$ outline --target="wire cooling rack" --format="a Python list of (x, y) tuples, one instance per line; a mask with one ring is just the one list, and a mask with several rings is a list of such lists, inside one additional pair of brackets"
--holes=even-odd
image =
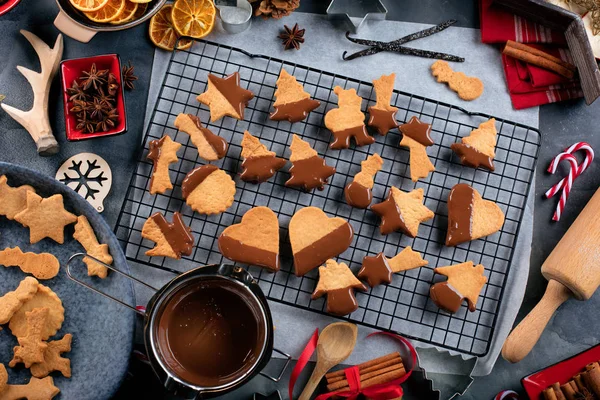
[[(357, 292), (358, 310), (344, 319), (378, 329), (394, 331), (423, 342), (477, 356), (487, 354), (493, 334), (539, 149), (540, 133), (530, 127), (497, 118), (498, 138), (495, 161), (496, 171), (492, 173), (462, 166), (449, 147), (491, 116), (467, 111), (452, 105), (395, 90), (391, 103), (399, 108), (397, 119), (401, 124), (414, 116), (432, 125), (432, 137), (436, 144), (427, 151), (437, 170), (415, 184), (409, 178), (409, 151), (399, 148), (400, 134), (396, 129), (384, 137), (376, 135), (376, 142), (370, 146), (339, 150), (328, 149), (333, 136), (323, 125), (323, 115), (338, 104), (333, 87), (354, 88), (363, 99), (362, 112), (375, 103), (373, 84), (265, 56), (255, 56), (235, 48), (200, 39), (190, 50), (173, 52), (142, 150), (117, 223), (116, 234), (125, 247), (127, 259), (152, 267), (182, 272), (200, 265), (227, 262), (218, 251), (217, 238), (225, 227), (240, 221), (243, 214), (254, 206), (267, 205), (279, 216), (282, 270), (274, 274), (257, 267), (248, 267), (269, 299), (319, 313), (325, 313), (325, 299), (310, 300), (318, 278), (317, 268), (301, 278), (294, 275), (287, 226), (295, 211), (307, 206), (321, 207), (329, 216), (338, 216), (350, 221), (355, 233), (353, 244), (337, 258), (357, 273), (364, 256), (383, 252), (390, 258), (409, 245), (430, 262), (428, 266), (395, 275), (392, 284), (379, 286), (364, 293)], [(205, 164), (187, 135), (174, 129), (173, 120), (182, 112), (194, 114), (211, 130), (228, 140), (230, 147), (226, 157), (214, 163), (234, 177), (237, 189), (234, 203), (226, 212), (213, 216), (203, 216), (192, 211), (182, 200), (180, 185), (186, 174), (198, 165)], [(259, 185), (243, 182), (239, 178), (242, 159), (240, 143), (244, 130), (248, 130), (279, 156), (288, 158), (292, 132), (309, 142), (337, 171), (323, 191), (305, 192), (285, 186), (289, 164), (268, 181)], [(434, 219), (421, 224), (417, 239), (396, 232), (385, 236), (378, 232), (379, 220), (371, 211), (352, 208), (345, 203), (343, 189), (360, 169), (360, 162), (375, 151), (384, 159), (383, 169), (375, 175), (374, 203), (382, 201), (392, 185), (406, 191), (423, 187), (425, 194), (424, 204), (436, 213)], [(495, 201), (505, 213), (506, 220), (501, 230), (493, 235), (452, 248), (444, 246), (447, 223), (447, 199), (450, 189), (459, 182), (471, 184), (486, 199)], [(475, 312), (468, 312), (465, 305), (454, 315), (438, 309), (429, 297), (429, 286), (443, 278), (433, 273), (433, 267), (456, 264), (468, 260), (483, 264), (488, 281), (481, 292)], [(170, 221), (175, 211), (182, 213), (184, 220), (192, 229), (196, 242), (192, 255), (179, 260), (145, 256), (153, 243), (141, 237), (142, 225), (151, 214), (162, 211)], [(237, 72), (241, 75), (241, 86), (252, 91), (256, 96), (247, 106), (244, 122), (227, 117), (209, 124), (209, 110), (194, 99), (207, 88), (207, 73), (221, 75)], [(269, 116), (281, 67), (294, 75), (321, 105), (304, 121), (295, 123), (270, 121)], [(153, 164), (146, 158), (149, 141), (168, 135), (183, 145), (178, 154), (180, 161), (169, 166), (174, 189), (154, 196), (147, 192)]]

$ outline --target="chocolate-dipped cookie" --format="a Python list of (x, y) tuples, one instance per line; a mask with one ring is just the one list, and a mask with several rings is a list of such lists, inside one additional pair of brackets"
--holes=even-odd
[(428, 220), (434, 218), (434, 213), (423, 205), (424, 193), (422, 188), (416, 189), (408, 193), (402, 191), (395, 187), (391, 187), (387, 199), (380, 203), (371, 206), (371, 210), (381, 217), (380, 230), (381, 234), (387, 234), (399, 230), (411, 237), (416, 237), (420, 223)]
[(496, 170), (493, 162), (495, 155), (495, 150), (497, 135), (497, 131), (495, 127), (495, 119), (493, 118), (480, 124), (478, 129), (471, 131), (470, 135), (461, 139), (461, 143), (455, 143), (451, 145), (451, 149), (459, 156), (462, 164), (474, 168), (483, 167), (491, 171)]
[(325, 125), (332, 133), (334, 137), (334, 141), (330, 144), (330, 148), (335, 149), (345, 149), (350, 147), (350, 139), (354, 138), (357, 146), (370, 145), (376, 140), (373, 137), (368, 135), (364, 121), (365, 117), (361, 110), (362, 98), (356, 94), (356, 90), (354, 88), (346, 90), (337, 85), (334, 89), (335, 94), (338, 95), (338, 104), (339, 108), (332, 109), (325, 114), (324, 121)]
[(431, 129), (431, 125), (420, 121), (416, 116), (412, 116), (408, 123), (400, 125), (399, 130), (403, 135), (399, 146), (408, 148), (410, 153), (410, 170), (411, 180), (414, 182), (421, 178), (426, 178), (430, 172), (434, 171), (435, 167), (431, 162), (426, 152), (426, 148), (433, 145), (434, 143), (430, 135)]
[(211, 123), (225, 116), (230, 116), (237, 119), (244, 120), (244, 111), (250, 100), (255, 97), (253, 93), (240, 87), (240, 76), (238, 72), (233, 73), (224, 78), (221, 78), (209, 73), (208, 76), (208, 86), (205, 92), (197, 96), (197, 100), (210, 108)]
[(372, 189), (374, 185), (374, 175), (383, 167), (383, 160), (376, 152), (375, 154), (368, 156), (367, 159), (361, 162), (361, 171), (355, 175), (352, 181), (345, 187), (344, 191), (346, 202), (350, 205), (357, 208), (366, 208), (371, 204), (372, 198)]
[(379, 79), (373, 80), (373, 84), (376, 95), (376, 105), (369, 107), (369, 117), (368, 126), (375, 128), (380, 135), (385, 135), (392, 129), (398, 126), (395, 117), (398, 109), (390, 104), (394, 87), (394, 83), (396, 75), (393, 73), (389, 75), (382, 75)]
[(295, 77), (291, 75), (283, 68), (276, 83), (277, 88), (274, 94), (276, 99), (273, 105), (275, 111), (270, 114), (270, 119), (275, 121), (286, 120), (290, 122), (297, 122), (306, 118), (310, 112), (319, 107), (320, 102), (310, 98), (310, 94), (304, 91), (302, 84), (298, 83)]
[(285, 186), (302, 188), (307, 191), (317, 188), (321, 191), (327, 182), (329, 177), (335, 173), (335, 168), (328, 166), (323, 158), (319, 157), (317, 152), (312, 148), (308, 142), (304, 141), (294, 134), (292, 138), (292, 142), (290, 146), (291, 153), (290, 158), (292, 165), (289, 171), (291, 177), (286, 181)]
[(317, 299), (327, 294), (327, 303), (326, 310), (328, 313), (340, 316), (350, 314), (358, 309), (358, 304), (354, 294), (354, 290), (366, 291), (367, 289), (365, 285), (357, 279), (345, 263), (338, 263), (334, 260), (328, 259), (325, 266), (319, 266), (319, 280), (315, 289), (312, 295), (312, 299)]
[(143, 225), (141, 236), (156, 243), (155, 247), (144, 253), (149, 256), (162, 256), (176, 259), (180, 259), (182, 255), (190, 255), (192, 251), (192, 247), (194, 243), (194, 239), (191, 233), (191, 228), (185, 225), (180, 213), (175, 212), (173, 216), (173, 222), (169, 223), (161, 213), (154, 213)]
[(169, 174), (169, 165), (178, 161), (178, 158), (176, 154), (181, 145), (177, 142), (173, 141), (169, 136), (163, 136), (161, 139), (153, 140), (149, 142), (149, 151), (146, 158), (153, 162), (153, 167), (149, 190), (150, 194), (163, 193), (166, 191), (173, 188)]
[(420, 254), (408, 246), (395, 256), (389, 259), (382, 253), (377, 254), (377, 256), (364, 256), (362, 266), (357, 276), (361, 279), (367, 280), (369, 286), (374, 287), (383, 283), (389, 284), (392, 280), (393, 273), (401, 272), (421, 267), (427, 265), (428, 261), (424, 260)]
[(196, 168), (188, 173), (182, 183), (181, 188), (183, 198), (190, 207), (201, 214), (205, 214), (209, 215), (223, 212), (232, 205), (236, 189), (235, 184), (231, 177), (224, 171), (213, 165), (206, 165)]
[(228, 144), (225, 139), (213, 133), (208, 129), (202, 126), (200, 119), (196, 115), (190, 114), (180, 113), (175, 120), (174, 124), (177, 129), (189, 135), (192, 142), (198, 150), (199, 156), (208, 161), (214, 161), (222, 158), (226, 155), (228, 148)]
[(248, 182), (260, 183), (268, 180), (280, 169), (287, 163), (285, 159), (276, 157), (276, 153), (268, 150), (266, 146), (260, 142), (260, 140), (252, 135), (246, 130), (241, 143), (242, 148), (241, 155), (244, 160), (242, 163), (241, 179)]
[(475, 267), (472, 261), (467, 262), (455, 265), (435, 268), (434, 272), (448, 277), (447, 281), (435, 283), (430, 289), (430, 296), (433, 302), (439, 307), (451, 313), (456, 313), (460, 308), (463, 301), (467, 300), (469, 311), (474, 312), (476, 308), (477, 301), (481, 290), (487, 281), (487, 279), (484, 275), (484, 267), (480, 264)]

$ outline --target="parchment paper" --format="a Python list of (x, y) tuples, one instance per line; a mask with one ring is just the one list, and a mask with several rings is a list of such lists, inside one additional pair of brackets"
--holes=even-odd
[[(251, 28), (243, 33), (235, 35), (226, 34), (219, 25), (206, 39), (240, 48), (253, 53), (268, 55), (355, 78), (369, 81), (385, 74), (396, 72), (396, 89), (458, 105), (472, 111), (480, 111), (538, 128), (538, 107), (517, 111), (512, 108), (505, 82), (498, 48), (480, 43), (480, 30), (452, 27), (431, 37), (408, 43), (411, 47), (441, 51), (458, 55), (466, 59), (465, 63), (452, 63), (455, 69), (481, 78), (485, 86), (484, 95), (472, 102), (461, 101), (452, 90), (434, 81), (429, 69), (433, 60), (386, 53), (346, 62), (340, 58), (343, 51), (353, 52), (365, 48), (347, 41), (344, 36), (345, 28), (321, 15), (307, 14), (297, 12), (281, 21), (254, 19)], [(499, 354), (503, 343), (511, 328), (523, 298), (528, 274), (533, 222), (533, 186), (530, 192), (512, 267), (509, 274), (492, 344), (487, 356), (478, 358), (473, 375), (485, 375), (489, 374)], [(315, 328), (321, 329), (336, 319), (270, 301), (275, 324), (275, 346), (297, 358)], [(428, 27), (430, 25), (390, 21), (370, 21), (361, 28), (359, 37), (363, 38), (389, 41)], [(383, 338), (364, 339), (372, 330), (360, 326), (358, 345), (346, 363), (355, 364), (396, 350), (397, 345)], [(171, 54), (157, 49), (155, 54), (146, 115), (146, 126), (149, 122)], [(284, 24), (290, 26), (297, 22), (301, 28), (306, 28), (305, 42), (299, 51), (284, 51), (277, 36)], [(146, 280), (157, 285), (163, 284), (170, 276), (146, 268), (132, 268)], [(429, 372), (453, 373), (441, 363), (424, 366)], [(138, 304), (144, 304), (148, 300), (150, 293), (137, 290)]]

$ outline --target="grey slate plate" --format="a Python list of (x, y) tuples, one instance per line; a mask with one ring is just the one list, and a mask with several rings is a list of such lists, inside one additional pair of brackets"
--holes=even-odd
[[(47, 238), (33, 245), (29, 245), (29, 229), (0, 215), (0, 248), (19, 246), (24, 251), (49, 252), (55, 255), (61, 263), (61, 270), (55, 278), (40, 282), (55, 291), (62, 300), (65, 311), (65, 320), (60, 331), (51, 339), (59, 339), (66, 333), (73, 333), (72, 351), (66, 355), (71, 359), (72, 376), (69, 380), (57, 372), (52, 373), (55, 385), (62, 391), (55, 399), (70, 400), (96, 400), (109, 399), (119, 387), (126, 373), (133, 342), (135, 313), (118, 304), (92, 292), (69, 279), (66, 274), (65, 265), (69, 257), (74, 253), (83, 252), (83, 248), (72, 238), (73, 225), (65, 228), (65, 244), (60, 245)], [(45, 197), (55, 194), (63, 194), (67, 211), (87, 217), (101, 243), (108, 243), (116, 268), (128, 273), (129, 269), (117, 239), (102, 217), (82, 198), (72, 190), (56, 180), (23, 167), (0, 162), (0, 175), (6, 175), (10, 186), (27, 184), (33, 186), (39, 194)], [(130, 304), (135, 300), (131, 281), (116, 273), (110, 273), (106, 279), (88, 278), (83, 264), (77, 265), (78, 269), (74, 274)], [(6, 268), (0, 267), (0, 295), (13, 290), (26, 275), (17, 267)], [(7, 366), (13, 355), (12, 348), (18, 343), (6, 325), (0, 333), (0, 362)], [(21, 365), (17, 368), (7, 368), (9, 375), (9, 383), (19, 384), (26, 383), (30, 377), (30, 372)]]

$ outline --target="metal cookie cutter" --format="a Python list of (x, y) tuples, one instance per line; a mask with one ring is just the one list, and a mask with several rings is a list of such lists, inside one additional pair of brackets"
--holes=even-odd
[(237, 0), (233, 2), (220, 1), (215, 4), (224, 29), (229, 33), (234, 34), (240, 33), (248, 29), (251, 25), (251, 20), (253, 12), (251, 4), (246, 0)]
[(360, 28), (366, 20), (385, 20), (387, 13), (387, 9), (380, 0), (363, 0), (359, 1), (353, 0), (332, 0), (326, 11), (327, 15), (333, 19), (341, 19), (345, 21), (349, 28), (353, 33), (357, 33)]

